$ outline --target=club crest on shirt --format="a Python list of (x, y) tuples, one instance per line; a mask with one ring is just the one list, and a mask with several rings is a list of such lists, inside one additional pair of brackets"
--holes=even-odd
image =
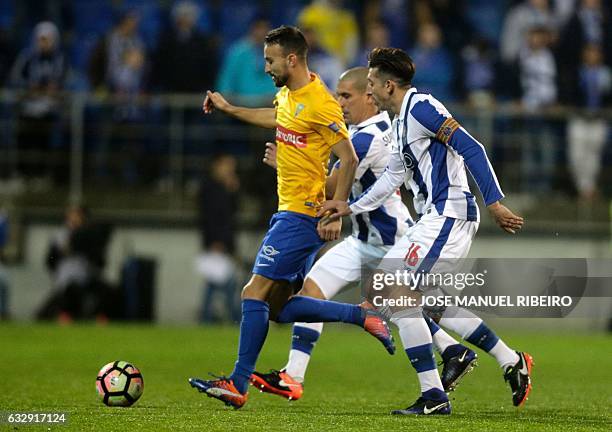
[(296, 107), (295, 114), (294, 112), (294, 117), (296, 117), (302, 112), (305, 107), (304, 104), (300, 103), (298, 103)]
[(404, 163), (407, 169), (412, 169), (415, 165), (415, 161), (411, 155), (407, 152), (403, 152), (403, 157)]

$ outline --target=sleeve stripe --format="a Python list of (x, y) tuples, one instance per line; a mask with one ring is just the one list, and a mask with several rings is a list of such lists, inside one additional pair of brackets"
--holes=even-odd
[(442, 124), (436, 134), (435, 138), (445, 144), (449, 142), (451, 137), (460, 126), (458, 122), (453, 118), (449, 116)]

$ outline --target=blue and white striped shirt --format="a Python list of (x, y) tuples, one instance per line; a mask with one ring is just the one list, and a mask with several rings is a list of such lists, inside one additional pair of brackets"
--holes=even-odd
[[(387, 112), (382, 112), (358, 124), (349, 127), (350, 137), (359, 161), (351, 192), (351, 199), (358, 197), (375, 183), (378, 178), (384, 173), (390, 157), (391, 145), (393, 141), (391, 123)], [(376, 208), (358, 215), (351, 215), (352, 227), (352, 235), (360, 240), (376, 246), (387, 245), (392, 245), (405, 234), (408, 227), (413, 224), (409, 211), (403, 203), (396, 187), (397, 193), (393, 193)]]
[(377, 182), (350, 206), (354, 215), (372, 211), (379, 206), (388, 196), (392, 195), (403, 182), (414, 193), (414, 206), (417, 213), (422, 215), (433, 209), (440, 215), (468, 221), (479, 221), (479, 211), (467, 181), (466, 166), (474, 178), (483, 196), (486, 205), (492, 204), (504, 197), (493, 169), (487, 157), (483, 146), (453, 119), (444, 106), (431, 95), (418, 92), (415, 88), (411, 88), (405, 95), (399, 115), (393, 121), (394, 142), (388, 166)]

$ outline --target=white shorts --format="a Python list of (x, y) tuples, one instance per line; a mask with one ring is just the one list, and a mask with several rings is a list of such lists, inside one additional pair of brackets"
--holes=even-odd
[(451, 218), (433, 212), (423, 216), (417, 223), (409, 228), (404, 236), (390, 249), (381, 262), (378, 268), (387, 272), (409, 269), (415, 271), (435, 272), (452, 271), (452, 268), (446, 268), (455, 264), (459, 259), (466, 258), (479, 225), (477, 222)]
[(326, 299), (331, 299), (340, 291), (349, 284), (360, 280), (364, 269), (372, 270), (376, 268), (384, 256), (388, 253), (392, 246), (374, 246), (359, 240), (352, 236), (346, 238), (341, 242), (333, 247), (316, 262), (306, 277), (314, 281), (318, 286), (324, 295)]

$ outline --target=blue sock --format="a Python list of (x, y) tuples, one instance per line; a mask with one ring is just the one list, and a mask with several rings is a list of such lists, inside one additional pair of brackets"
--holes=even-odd
[(264, 301), (252, 299), (244, 299), (242, 302), (242, 319), (240, 329), (240, 336), (239, 343), (238, 358), (233, 371), (229, 378), (232, 379), (238, 391), (244, 394), (247, 390), (250, 376), (254, 370), (257, 359), (267, 335), (269, 324), (269, 305)]
[(412, 366), (414, 367), (417, 373), (425, 372), (427, 371), (436, 369), (435, 359), (433, 353), (433, 348), (431, 343), (421, 345), (412, 347), (405, 349), (405, 351), (409, 358)]
[(440, 328), (438, 324), (430, 317), (424, 313), (423, 312), (423, 316), (429, 328), (430, 332), (432, 336), (440, 330)]
[(365, 318), (362, 313), (362, 309), (359, 306), (302, 296), (293, 296), (282, 309), (276, 321), (280, 323), (301, 322), (338, 322), (351, 323), (356, 325), (363, 326)]
[(464, 340), (477, 346), (487, 352), (488, 352), (496, 345), (499, 340), (498, 336), (483, 322)]
[(422, 345), (410, 347), (405, 350), (410, 360), (411, 364), (416, 370), (421, 388), (423, 398), (438, 401), (444, 401), (448, 400), (446, 395), (443, 390), (435, 363), (435, 359), (433, 355), (433, 348), (431, 343), (427, 343)]
[(311, 354), (314, 347), (320, 336), (319, 332), (310, 328), (304, 327), (298, 325), (294, 325), (293, 328), (292, 349), (297, 350), (309, 355)]

